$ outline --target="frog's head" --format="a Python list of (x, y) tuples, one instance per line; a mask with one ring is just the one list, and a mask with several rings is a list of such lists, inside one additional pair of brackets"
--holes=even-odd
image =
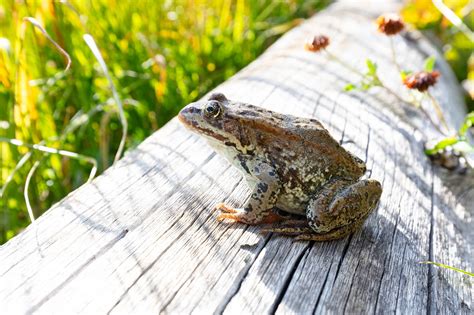
[(228, 147), (232, 147), (242, 152), (247, 151), (245, 125), (241, 119), (240, 110), (245, 104), (235, 103), (229, 100), (222, 93), (214, 93), (209, 97), (207, 101), (202, 101), (189, 104), (181, 110), (178, 116), (179, 120), (188, 128), (204, 137), (212, 143), (219, 143)]

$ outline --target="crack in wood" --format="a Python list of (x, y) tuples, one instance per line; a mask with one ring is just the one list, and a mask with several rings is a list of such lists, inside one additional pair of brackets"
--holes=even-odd
[(232, 299), (237, 293), (240, 289), (242, 284), (254, 263), (269, 241), (272, 236), (270, 232), (264, 239), (261, 246), (258, 247), (256, 252), (254, 256), (251, 261), (247, 263), (246, 267), (242, 269), (233, 284), (225, 295), (224, 298), (214, 311), (213, 314), (222, 314), (229, 303)]
[(275, 299), (269, 309), (268, 313), (271, 314), (275, 314), (278, 307), (283, 299), (284, 296), (302, 259), (308, 252), (314, 244), (313, 240), (307, 244), (307, 245), (304, 250), (302, 250), (298, 256), (293, 264), (289, 273), (285, 279), (280, 290), (279, 291), (276, 296)]
[[(431, 179), (432, 177), (431, 186), (431, 197), (430, 218), (429, 241), (429, 251), (428, 255), (431, 262), (434, 258), (433, 250), (434, 252), (434, 231), (435, 225), (434, 212), (435, 202), (434, 197), (435, 193), (434, 186), (434, 180), (435, 174), (433, 166), (430, 168), (431, 172)], [(429, 264), (428, 267), (428, 278), (427, 287), (428, 295), (427, 300), (428, 298), (427, 309), (427, 314), (433, 314), (437, 313), (436, 307), (434, 303), (433, 299), (436, 295), (434, 283), (435, 281), (435, 271), (433, 265)]]

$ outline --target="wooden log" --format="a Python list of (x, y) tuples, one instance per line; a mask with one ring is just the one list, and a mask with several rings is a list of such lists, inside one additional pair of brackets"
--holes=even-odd
[[(474, 183), (472, 173), (462, 175), (448, 172), (432, 165), (423, 152), (423, 142), (438, 134), (421, 113), (377, 87), (369, 92), (342, 92), (345, 84), (359, 80), (358, 76), (323, 53), (311, 53), (303, 49), (305, 39), (321, 32), (331, 37), (330, 52), (362, 72), (367, 57), (377, 62), (381, 79), (402, 98), (407, 96), (392, 61), (389, 39), (376, 31), (373, 22), (377, 15), (397, 7), (380, 1), (365, 5), (357, 0), (334, 5), (285, 35), (256, 61), (216, 89), (228, 97), (285, 113), (318, 118), (344, 146), (367, 162), (368, 176), (380, 180), (384, 190), (380, 205), (361, 230), (342, 240), (330, 242), (293, 242), (290, 238), (259, 234), (259, 227), (218, 223), (211, 208), (222, 200), (238, 207), (249, 197), (249, 190), (240, 173), (212, 150), (203, 140), (187, 131), (174, 119), (90, 184), (84, 185), (49, 210), (30, 227), (0, 248), (0, 312), (5, 314), (22, 313), (138, 313), (244, 313), (308, 314), (313, 313), (414, 313), (467, 314), (473, 312), (473, 281), (466, 275), (420, 263), (431, 260), (473, 271), (474, 267), (473, 243)], [(435, 54), (442, 77), (432, 91), (443, 107), (450, 126), (459, 126), (465, 112), (462, 96), (452, 72), (438, 51), (421, 34), (410, 32), (394, 38), (398, 62), (406, 69), (421, 69), (425, 58)]]

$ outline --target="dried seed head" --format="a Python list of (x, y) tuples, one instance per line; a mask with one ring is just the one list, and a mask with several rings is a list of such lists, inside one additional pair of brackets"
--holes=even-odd
[(410, 89), (415, 89), (421, 92), (425, 91), (431, 86), (435, 85), (440, 74), (438, 71), (427, 72), (423, 71), (407, 76), (403, 81), (403, 83)]
[(322, 49), (324, 49), (329, 45), (330, 41), (329, 42), (329, 37), (322, 35), (319, 35), (315, 36), (311, 39), (305, 44), (305, 49), (312, 52), (316, 52)]
[(378, 28), (379, 31), (387, 35), (394, 35), (398, 33), (403, 30), (404, 26), (403, 22), (399, 16), (394, 14), (386, 14), (378, 17), (376, 21)]

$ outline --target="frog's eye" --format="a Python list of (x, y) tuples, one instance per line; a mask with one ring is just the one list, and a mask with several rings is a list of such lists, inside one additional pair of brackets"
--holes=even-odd
[(218, 101), (209, 101), (204, 107), (204, 114), (208, 117), (216, 118), (217, 117), (221, 114), (221, 107)]

